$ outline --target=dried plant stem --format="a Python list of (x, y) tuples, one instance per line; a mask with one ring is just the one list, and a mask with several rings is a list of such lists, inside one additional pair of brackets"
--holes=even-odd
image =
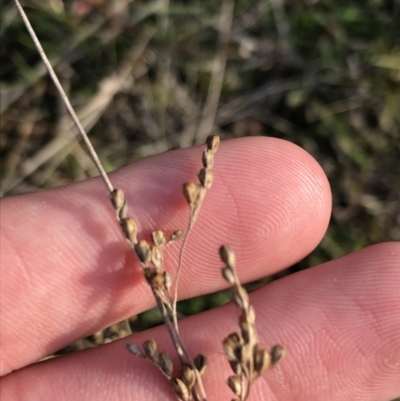
[[(19, 1), (20, 0), (14, 0), (15, 4), (20, 15), (43, 61), (53, 82), (57, 89), (61, 98), (65, 105), (82, 138), (83, 139), (91, 157), (97, 168), (110, 194), (114, 191), (114, 188), (98, 157), (96, 152), (91, 143), (70, 102), (45, 52), (32, 26), (26, 14)], [(125, 324), (128, 334), (132, 334), (129, 323), (126, 319), (126, 324)]]
[(35, 33), (19, 1), (20, 0), (14, 0), (15, 4), (22, 19), (47, 69), (50, 76), (60, 95), (80, 134), (83, 139), (92, 159), (95, 164), (107, 187), (110, 194), (113, 190), (113, 186), (106, 173), (87, 135), (74, 110), (50, 62), (47, 57), (41, 44)]
[(214, 164), (214, 156), (219, 146), (220, 141), (219, 137), (210, 135), (207, 139), (207, 147), (203, 153), (202, 161), (203, 163), (203, 167), (198, 176), (201, 184), (188, 183), (184, 185), (184, 194), (190, 207), (190, 217), (188, 225), (180, 251), (177, 271), (175, 279), (172, 309), (172, 314), (175, 328), (178, 332), (177, 314), (178, 286), (183, 263), (183, 257), (186, 245), (191, 231), (196, 221), (202, 205), (207, 190), (211, 187), (213, 179), (212, 168)]
[[(138, 230), (136, 222), (133, 218), (128, 216), (128, 205), (123, 191), (113, 187), (90, 141), (58, 79), (26, 15), (18, 0), (14, 0), (19, 13), (46, 67), (94, 162), (108, 189), (117, 220), (128, 243), (142, 265), (144, 277), (151, 289), (174, 346), (180, 362), (180, 373), (175, 377), (172, 359), (166, 352), (159, 352), (155, 340), (148, 340), (143, 343), (143, 351), (135, 344), (127, 344), (128, 350), (137, 356), (149, 359), (162, 373), (168, 380), (178, 399), (182, 401), (208, 401), (201, 377), (206, 368), (207, 358), (199, 353), (193, 360), (187, 350), (179, 333), (176, 308), (178, 296), (178, 285), (183, 263), (183, 256), (190, 233), (196, 221), (206, 193), (212, 184), (214, 157), (219, 145), (219, 136), (208, 136), (202, 158), (203, 166), (198, 175), (199, 183), (190, 182), (183, 185), (183, 192), (190, 208), (190, 218), (180, 251), (172, 302), (170, 298), (171, 279), (168, 272), (163, 270), (163, 251), (169, 244), (183, 237), (183, 231), (176, 230), (167, 240), (164, 231), (159, 229), (152, 231), (152, 243), (137, 238)], [(269, 351), (260, 348), (255, 323), (255, 312), (249, 301), (249, 297), (245, 289), (240, 283), (236, 270), (235, 254), (226, 246), (221, 246), (220, 255), (225, 266), (222, 270), (223, 277), (233, 286), (233, 299), (242, 312), (239, 318), (240, 333), (236, 332), (230, 334), (223, 341), (223, 347), (234, 374), (228, 378), (228, 385), (237, 397), (233, 401), (247, 401), (253, 382), (268, 369), (273, 367), (283, 358), (284, 350), (281, 345), (276, 345)], [(230, 0), (223, 0), (219, 25), (220, 33), (220, 44), (224, 51), (220, 58), (216, 58), (213, 79), (216, 88), (214, 92), (210, 91), (198, 133), (200, 137), (211, 129), (222, 83), (228, 41), (231, 28), (234, 1)]]

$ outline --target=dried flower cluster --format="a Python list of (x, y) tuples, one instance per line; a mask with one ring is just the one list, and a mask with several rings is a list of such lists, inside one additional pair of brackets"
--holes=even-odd
[(181, 363), (180, 376), (174, 376), (174, 369), (171, 357), (166, 352), (159, 352), (156, 342), (152, 340), (146, 341), (143, 345), (143, 351), (137, 346), (133, 344), (127, 345), (129, 351), (138, 356), (149, 359), (164, 375), (169, 381), (177, 397), (184, 401), (197, 400), (207, 401), (201, 377), (205, 370), (207, 361), (205, 355), (199, 354), (193, 360), (186, 350), (178, 330), (176, 309), (177, 295), (177, 285), (182, 264), (183, 249), (191, 229), (197, 217), (207, 190), (212, 186), (212, 168), (214, 160), (214, 155), (218, 148), (220, 138), (214, 135), (207, 138), (207, 146), (203, 153), (203, 166), (198, 175), (199, 183), (190, 182), (183, 185), (183, 192), (191, 210), (189, 224), (181, 250), (180, 259), (175, 284), (175, 289), (173, 302), (170, 298), (171, 279), (170, 274), (163, 269), (163, 252), (167, 245), (181, 238), (183, 234), (182, 230), (177, 230), (167, 239), (163, 230), (159, 229), (152, 231), (152, 245), (143, 239), (137, 240), (138, 231), (136, 221), (127, 215), (128, 208), (123, 191), (116, 189), (111, 193), (111, 200), (116, 212), (117, 218), (127, 241), (136, 254), (143, 268), (144, 276), (151, 289), (168, 330)]
[[(178, 399), (184, 401), (208, 401), (201, 378), (206, 368), (207, 358), (201, 354), (192, 359), (185, 347), (179, 332), (176, 313), (177, 289), (185, 245), (189, 234), (196, 220), (207, 190), (211, 187), (213, 179), (212, 169), (214, 162), (214, 157), (219, 145), (219, 136), (209, 136), (202, 158), (203, 166), (198, 175), (199, 183), (184, 183), (183, 192), (190, 208), (190, 216), (188, 228), (185, 234), (180, 230), (174, 231), (167, 240), (164, 230), (156, 229), (151, 233), (152, 243), (137, 238), (138, 232), (136, 221), (127, 215), (128, 206), (122, 190), (116, 189), (111, 192), (111, 199), (120, 225), (128, 243), (136, 254), (143, 268), (144, 276), (152, 291), (180, 361), (180, 372), (177, 376), (169, 353), (159, 351), (156, 342), (152, 339), (144, 342), (141, 348), (133, 344), (127, 344), (128, 350), (137, 356), (151, 361), (169, 381), (174, 392)], [(223, 277), (233, 288), (233, 299), (242, 311), (239, 320), (240, 333), (235, 332), (223, 339), (223, 347), (234, 374), (228, 378), (228, 385), (237, 397), (231, 401), (243, 401), (248, 398), (253, 382), (268, 369), (276, 365), (284, 354), (283, 346), (275, 345), (269, 352), (260, 348), (255, 325), (255, 312), (249, 301), (249, 297), (245, 289), (241, 286), (236, 271), (235, 255), (229, 247), (223, 245), (220, 249), (220, 256), (225, 266), (222, 270)], [(178, 267), (175, 282), (174, 296), (172, 302), (170, 292), (172, 280), (170, 274), (163, 269), (163, 253), (167, 245), (185, 236), (181, 247)]]
[[(163, 252), (167, 245), (181, 238), (183, 234), (182, 230), (175, 231), (167, 240), (164, 231), (157, 229), (152, 232), (152, 245), (144, 240), (137, 240), (137, 225), (133, 218), (127, 216), (127, 203), (121, 190), (113, 190), (112, 195), (112, 202), (116, 211), (118, 220), (126, 238), (142, 265), (145, 277), (153, 293), (176, 350), (181, 363), (179, 376), (174, 375), (174, 368), (171, 357), (165, 352), (159, 352), (156, 342), (152, 340), (146, 341), (143, 345), (143, 352), (137, 345), (131, 344), (127, 345), (129, 351), (140, 357), (149, 359), (162, 373), (169, 381), (173, 390), (178, 398), (183, 401), (207, 401), (201, 377), (206, 368), (207, 358), (200, 353), (193, 361), (186, 350), (178, 329), (176, 308), (177, 296), (177, 285), (182, 265), (183, 253), (188, 236), (196, 220), (207, 190), (211, 187), (213, 179), (212, 169), (214, 162), (214, 157), (219, 145), (219, 137), (210, 135), (207, 139), (207, 145), (202, 158), (203, 166), (198, 175), (199, 183), (184, 183), (183, 192), (190, 208), (190, 217), (188, 226), (181, 249), (175, 284), (174, 297), (172, 303), (170, 299), (171, 278), (168, 272), (163, 270)], [(233, 299), (242, 311), (239, 319), (240, 333), (233, 333), (223, 340), (223, 347), (232, 369), (235, 374), (229, 377), (228, 384), (238, 398), (231, 401), (242, 401), (247, 400), (252, 383), (269, 368), (273, 368), (283, 355), (283, 347), (279, 345), (273, 347), (270, 352), (260, 348), (255, 325), (255, 310), (249, 303), (249, 297), (245, 289), (241, 286), (236, 271), (235, 255), (229, 247), (223, 245), (220, 249), (220, 255), (225, 266), (222, 270), (223, 276), (233, 288)]]
[(241, 286), (236, 270), (236, 262), (234, 252), (227, 246), (225, 245), (220, 248), (220, 255), (221, 259), (225, 265), (222, 269), (222, 275), (229, 284), (233, 286), (233, 299), (242, 312), (239, 318), (240, 333), (234, 332), (228, 335), (223, 341), (223, 348), (232, 370), (235, 374), (228, 378), (228, 385), (237, 397), (231, 401), (243, 401), (247, 399), (249, 395), (251, 386), (255, 380), (263, 374), (268, 369), (273, 367), (281, 360), (284, 355), (284, 348), (280, 345), (275, 345), (270, 352), (259, 347), (259, 342), (255, 324), (255, 313), (254, 309), (249, 302), (249, 296), (244, 287)]
[[(196, 220), (207, 190), (211, 187), (213, 179), (212, 169), (215, 155), (220, 141), (218, 136), (209, 136), (202, 158), (203, 166), (198, 175), (199, 183), (184, 183), (183, 191), (190, 208), (190, 217), (187, 232), (177, 230), (167, 238), (163, 230), (157, 229), (151, 233), (152, 243), (137, 238), (138, 232), (136, 221), (128, 215), (128, 207), (123, 191), (114, 188), (85, 132), (42, 47), (23, 9), (18, 0), (14, 0), (23, 21), (63, 101), (86, 145), (92, 158), (98, 169), (110, 194), (112, 204), (116, 212), (116, 216), (127, 241), (142, 265), (144, 276), (152, 291), (180, 361), (180, 375), (176, 375), (171, 357), (165, 352), (160, 352), (154, 340), (145, 341), (142, 350), (135, 344), (127, 344), (128, 350), (137, 356), (150, 360), (168, 380), (177, 398), (183, 401), (207, 401), (201, 378), (206, 368), (207, 358), (199, 353), (193, 360), (184, 345), (178, 329), (176, 306), (178, 296), (177, 291), (180, 272), (182, 268), (183, 252), (190, 232)], [(231, 367), (235, 374), (228, 379), (228, 384), (237, 397), (231, 401), (243, 401), (247, 399), (252, 383), (267, 369), (274, 366), (282, 358), (284, 351), (282, 346), (277, 345), (269, 352), (259, 348), (257, 333), (255, 327), (255, 313), (245, 289), (241, 286), (236, 273), (234, 253), (224, 245), (220, 250), (221, 259), (226, 265), (222, 270), (224, 278), (233, 286), (234, 300), (243, 312), (239, 319), (240, 333), (231, 333), (222, 343)], [(163, 251), (168, 245), (184, 236), (181, 248), (175, 283), (174, 295), (172, 302), (170, 295), (171, 277), (163, 268)]]

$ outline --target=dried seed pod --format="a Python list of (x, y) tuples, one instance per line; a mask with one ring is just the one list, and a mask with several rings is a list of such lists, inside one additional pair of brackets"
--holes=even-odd
[(171, 379), (171, 384), (174, 391), (178, 398), (183, 401), (189, 401), (190, 399), (190, 394), (189, 390), (183, 381), (179, 378), (175, 378)]
[(238, 360), (234, 359), (235, 360), (229, 360), (229, 363), (232, 370), (236, 375), (240, 376), (242, 373), (242, 368), (240, 362)]
[(151, 246), (151, 260), (153, 264), (157, 271), (161, 271), (163, 263), (163, 256), (161, 248), (157, 246), (153, 246), (152, 248)]
[(223, 340), (223, 348), (225, 353), (229, 360), (235, 360), (236, 358), (236, 345), (230, 340), (226, 338), (226, 339)]
[(155, 246), (162, 248), (166, 245), (166, 239), (165, 234), (163, 230), (157, 229), (159, 230), (154, 230), (151, 235), (152, 235), (152, 240)]
[(159, 355), (159, 365), (163, 371), (167, 376), (171, 377), (173, 370), (173, 364), (171, 359), (169, 355), (165, 352), (161, 352)]
[(165, 287), (165, 281), (164, 276), (162, 273), (158, 273), (158, 272), (154, 274), (148, 280), (148, 282), (152, 289), (159, 290), (163, 290)]
[(249, 325), (249, 323), (245, 321), (241, 322), (240, 321), (241, 334), (245, 343), (248, 343), (252, 337), (253, 331), (251, 325)]
[(195, 384), (196, 382), (196, 377), (195, 372), (194, 372), (192, 367), (188, 364), (184, 364), (181, 369), (181, 378), (184, 383), (185, 383), (190, 391)]
[(111, 194), (111, 201), (114, 207), (118, 214), (120, 214), (119, 213), (125, 202), (124, 192), (122, 190), (118, 189), (114, 189)]
[(133, 354), (142, 358), (146, 358), (146, 354), (136, 345), (131, 343), (127, 343), (126, 346), (129, 351)]
[(243, 344), (243, 340), (240, 334), (236, 332), (232, 332), (234, 333), (230, 333), (227, 337), (228, 338), (232, 341), (237, 345), (239, 345)]
[(136, 244), (135, 245), (135, 250), (137, 255), (139, 259), (144, 265), (148, 264), (151, 258), (150, 246), (149, 245), (146, 240), (141, 240)]
[(194, 363), (200, 375), (204, 375), (203, 374), (205, 371), (207, 364), (207, 358), (203, 354), (199, 354), (195, 357), (194, 362)]
[(190, 207), (193, 208), (197, 204), (199, 195), (201, 190), (201, 186), (197, 184), (193, 183), (189, 182), (191, 183), (185, 183), (183, 186), (183, 192), (186, 199)]
[(166, 291), (169, 292), (170, 288), (171, 288), (172, 282), (171, 275), (167, 272), (165, 271), (162, 273), (164, 277), (164, 286)]
[(237, 357), (237, 351), (242, 345), (240, 341), (237, 341), (237, 337), (235, 337), (240, 335), (236, 333), (232, 333), (232, 334), (225, 338), (222, 343), (224, 351), (227, 356), (229, 360), (235, 360)]
[(249, 299), (248, 295), (246, 291), (243, 287), (240, 287), (234, 292), (233, 297), (234, 302), (238, 305), (238, 307), (244, 310), (247, 310), (249, 306)]
[(182, 230), (175, 230), (177, 231), (173, 232), (168, 241), (169, 242), (171, 242), (179, 240), (181, 237), (182, 239), (183, 234), (184, 234)]
[(211, 188), (211, 187), (213, 180), (213, 174), (211, 170), (209, 169), (204, 168), (202, 169), (201, 169), (198, 175), (198, 177), (202, 186), (203, 187), (207, 189)]
[(270, 367), (271, 363), (271, 357), (270, 353), (266, 350), (255, 347), (254, 350), (253, 354), (253, 358), (254, 370), (259, 374), (257, 375), (261, 375)]
[(155, 341), (156, 340), (150, 339), (152, 340), (148, 340), (143, 343), (143, 348), (148, 358), (153, 362), (158, 364), (159, 362), (159, 355), (157, 345)]
[(228, 385), (230, 388), (235, 394), (236, 395), (240, 396), (242, 391), (242, 383), (239, 377), (235, 375), (231, 376), (230, 376), (227, 381)]
[(272, 367), (276, 365), (284, 356), (286, 352), (283, 346), (279, 344), (278, 344), (274, 346), (273, 346), (270, 352), (271, 356), (271, 365)]
[(154, 275), (157, 274), (156, 270), (153, 268), (146, 268), (146, 267), (142, 270), (144, 270), (144, 276), (148, 283), (150, 283), (151, 280)]
[(209, 135), (206, 141), (207, 147), (210, 150), (214, 153), (217, 151), (220, 141), (220, 140), (219, 136), (215, 135)]
[(236, 281), (235, 275), (230, 267), (225, 267), (221, 269), (222, 274), (226, 281), (227, 281), (232, 285), (234, 285)]
[(137, 231), (138, 233), (137, 225), (134, 219), (129, 217), (125, 218), (121, 220), (121, 225), (123, 229), (124, 233), (126, 237), (131, 243), (136, 244), (137, 242)]
[(220, 247), (219, 251), (220, 257), (223, 263), (225, 263), (228, 267), (235, 268), (236, 262), (235, 254), (234, 253), (229, 246), (225, 245), (224, 245)]
[(212, 151), (208, 149), (205, 149), (203, 153), (202, 160), (204, 168), (212, 169), (214, 162), (214, 155)]

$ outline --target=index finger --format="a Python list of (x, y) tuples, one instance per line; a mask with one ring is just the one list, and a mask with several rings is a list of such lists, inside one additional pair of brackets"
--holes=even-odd
[[(4, 374), (37, 360), (74, 341), (115, 322), (140, 312), (154, 305), (151, 293), (142, 276), (141, 269), (119, 230), (103, 184), (98, 178), (66, 187), (2, 200), (1, 239), (1, 306), (2, 330), (0, 336), (2, 356), (0, 372)], [(198, 220), (188, 243), (180, 285), (180, 297), (185, 298), (222, 289), (226, 286), (220, 274), (217, 250), (222, 243), (229, 243), (237, 254), (240, 278), (245, 282), (261, 278), (294, 263), (309, 253), (320, 241), (329, 221), (331, 202), (329, 186), (323, 171), (311, 156), (293, 144), (272, 138), (244, 138), (223, 143), (216, 156), (213, 186), (207, 195)], [(189, 211), (181, 192), (182, 182), (193, 181), (200, 167), (201, 149), (193, 148), (171, 152), (146, 159), (115, 172), (111, 178), (116, 187), (123, 189), (130, 205), (130, 214), (137, 220), (142, 236), (155, 228), (162, 228), (168, 231), (186, 227)], [(176, 268), (179, 243), (167, 250), (165, 267), (173, 276)]]

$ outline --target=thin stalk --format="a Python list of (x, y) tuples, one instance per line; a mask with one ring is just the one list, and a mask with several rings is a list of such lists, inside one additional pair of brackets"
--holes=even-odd
[(111, 194), (114, 188), (97, 155), (97, 154), (92, 145), (70, 102), (57, 76), (56, 75), (52, 66), (44, 51), (44, 50), (20, 3), (19, 0), (14, 0), (15, 4), (20, 15), (47, 69), (49, 74), (61, 97), (80, 134), (83, 139), (91, 157), (97, 168), (110, 194)]

